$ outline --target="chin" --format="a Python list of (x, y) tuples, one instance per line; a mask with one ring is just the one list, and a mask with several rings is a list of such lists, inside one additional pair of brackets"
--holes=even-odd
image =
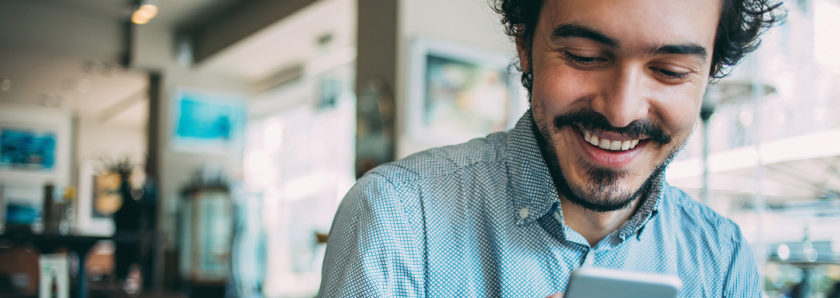
[[(579, 182), (569, 182), (567, 193), (563, 196), (568, 200), (587, 209), (599, 212), (606, 212), (620, 210), (628, 207), (641, 196), (645, 188), (643, 183), (639, 184), (635, 182), (626, 181), (626, 174), (620, 172), (607, 169), (600, 169), (586, 171), (588, 177)], [(626, 187), (633, 184), (636, 187)]]

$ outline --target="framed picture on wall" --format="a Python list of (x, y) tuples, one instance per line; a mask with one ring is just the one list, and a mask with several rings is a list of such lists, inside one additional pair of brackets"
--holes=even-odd
[(0, 184), (41, 186), (47, 183), (51, 183), (60, 187), (66, 187), (69, 182), (70, 141), (71, 122), (69, 114), (60, 110), (34, 106), (0, 105)]
[(122, 205), (122, 199), (119, 195), (120, 179), (116, 174), (106, 172), (99, 162), (91, 160), (82, 163), (79, 170), (79, 188), (77, 204), (77, 216), (76, 233), (84, 235), (99, 235), (108, 236), (113, 235), (115, 228), (112, 216)]
[(467, 140), (510, 128), (524, 110), (520, 94), (519, 74), (510, 66), (514, 57), (455, 44), (425, 39), (417, 39), (412, 43), (409, 75), (406, 125), (408, 136), (414, 141), (434, 146), (462, 142)]
[(174, 150), (183, 151), (226, 154), (241, 148), (243, 130), (246, 116), (244, 99), (234, 95), (215, 92), (180, 89), (175, 94), (172, 110), (172, 119), (171, 144)]
[(25, 171), (51, 173), (56, 167), (57, 135), (56, 131), (50, 129), (38, 128), (0, 127), (0, 168)]

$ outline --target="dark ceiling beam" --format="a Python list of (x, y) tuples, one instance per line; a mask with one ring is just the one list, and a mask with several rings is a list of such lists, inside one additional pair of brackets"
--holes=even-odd
[(198, 64), (231, 45), (270, 25), (295, 13), (318, 0), (254, 0), (250, 1), (244, 1), (215, 17), (203, 20), (199, 23), (190, 24), (188, 29), (182, 29), (182, 35), (192, 42), (193, 63)]

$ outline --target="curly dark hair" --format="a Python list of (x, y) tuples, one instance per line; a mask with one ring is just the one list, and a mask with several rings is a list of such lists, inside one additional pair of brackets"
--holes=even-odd
[[(755, 50), (760, 44), (759, 35), (766, 29), (784, 21), (785, 12), (780, 3), (772, 3), (768, 0), (722, 0), (722, 10), (716, 34), (710, 73), (711, 79), (718, 79), (728, 76), (731, 71), (731, 67), (735, 65), (747, 54)], [(521, 36), (530, 46), (544, 0), (491, 0), (493, 9), (502, 16), (502, 22), (505, 26), (506, 34), (514, 39)], [(530, 93), (533, 85), (533, 74), (529, 71), (523, 72), (521, 81)]]

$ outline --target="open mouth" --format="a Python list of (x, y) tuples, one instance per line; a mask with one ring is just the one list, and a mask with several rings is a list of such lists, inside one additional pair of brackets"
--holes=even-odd
[(577, 126), (577, 128), (582, 137), (581, 144), (585, 146), (583, 151), (590, 161), (597, 165), (604, 167), (616, 168), (629, 166), (635, 160), (636, 160), (645, 144), (650, 141), (646, 136), (640, 137), (632, 137), (619, 135), (614, 133), (596, 130), (588, 130)]
[(614, 151), (625, 151), (633, 149), (638, 145), (641, 140), (640, 139), (626, 140), (612, 140), (604, 137), (600, 137), (593, 133), (583, 129), (584, 140), (589, 143), (593, 145), (602, 149)]
[(637, 137), (622, 136), (614, 133), (605, 132), (598, 130), (592, 130), (577, 126), (578, 132), (582, 134), (583, 140), (593, 146), (610, 152), (619, 153), (636, 149), (640, 144), (644, 144), (649, 140), (647, 136)]

